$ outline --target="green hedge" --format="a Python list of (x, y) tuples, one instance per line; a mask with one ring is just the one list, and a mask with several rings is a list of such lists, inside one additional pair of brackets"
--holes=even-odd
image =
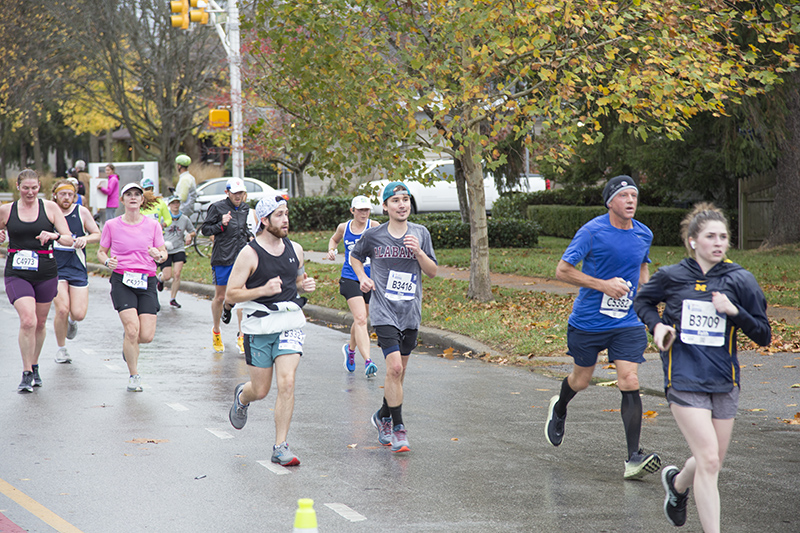
[[(497, 217), (516, 218), (520, 217), (525, 218), (527, 214), (527, 206), (532, 205), (555, 205), (591, 207), (604, 205), (602, 194), (604, 186), (592, 186), (594, 187), (567, 188), (526, 193), (513, 192), (505, 193), (493, 204), (492, 215)], [(669, 199), (663, 198), (650, 186), (644, 184), (639, 187), (639, 206), (670, 207)]]
[[(520, 219), (489, 219), (487, 228), (490, 248), (526, 248), (538, 245), (539, 225), (533, 221)], [(431, 235), (434, 249), (457, 248), (470, 248), (470, 237), (469, 224), (461, 222), (459, 218), (454, 218), (449, 220), (432, 221), (425, 224)]]
[[(607, 209), (601, 206), (585, 207), (549, 205), (530, 205), (527, 209), (528, 218), (539, 223), (542, 235), (546, 235), (571, 239), (579, 228), (591, 219), (607, 213)], [(654, 235), (653, 245), (660, 246), (681, 246), (680, 231), (680, 223), (689, 211), (685, 209), (640, 206), (637, 210), (635, 219), (650, 228)]]
[(335, 231), (338, 224), (352, 218), (349, 209), (352, 198), (346, 197), (312, 196), (314, 197), (292, 198), (289, 202), (290, 231)]

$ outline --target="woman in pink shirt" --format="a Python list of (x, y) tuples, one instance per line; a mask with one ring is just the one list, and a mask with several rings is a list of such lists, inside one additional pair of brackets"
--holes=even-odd
[(97, 256), (100, 262), (113, 271), (110, 280), (112, 301), (124, 327), (123, 358), (127, 363), (130, 375), (127, 390), (131, 392), (142, 392), (141, 378), (138, 372), (139, 345), (149, 343), (153, 340), (156, 327), (157, 314), (160, 309), (156, 288), (156, 262), (161, 263), (167, 259), (167, 252), (160, 224), (154, 218), (140, 214), (144, 191), (138, 182), (132, 182), (123, 187), (121, 196), (125, 211), (122, 216), (109, 220), (103, 228)]
[(119, 200), (120, 196), (119, 191), (119, 177), (115, 172), (115, 168), (113, 164), (110, 163), (105, 166), (105, 171), (107, 178), (105, 188), (102, 184), (97, 186), (98, 190), (107, 195), (107, 204), (104, 213), (104, 223), (115, 217), (116, 210), (119, 206)]

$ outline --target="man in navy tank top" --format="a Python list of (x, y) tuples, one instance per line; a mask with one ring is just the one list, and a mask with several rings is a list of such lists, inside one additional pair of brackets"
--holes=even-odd
[(315, 280), (304, 272), (303, 247), (287, 238), (289, 225), (287, 201), (280, 197), (270, 197), (260, 200), (255, 209), (260, 223), (256, 238), (243, 248), (236, 258), (227, 285), (225, 301), (236, 305), (243, 310), (242, 329), (244, 336), (245, 357), (251, 380), (235, 386), (234, 401), (229, 412), (229, 418), (234, 428), (242, 430), (247, 420), (247, 411), (251, 402), (266, 398), (275, 374), (277, 393), (274, 413), (276, 434), (271, 461), (284, 466), (294, 466), (301, 463), (290, 449), (286, 441), (293, 412), (295, 374), (303, 351), (305, 318), (302, 309), (307, 299), (299, 296), (299, 292), (313, 292), (316, 286)]
[(64, 214), (73, 239), (73, 246), (64, 246), (57, 242), (53, 243), (54, 253), (58, 268), (58, 292), (54, 300), (55, 312), (53, 326), (58, 348), (55, 357), (55, 362), (60, 364), (71, 363), (72, 359), (66, 348), (66, 340), (76, 337), (79, 322), (85, 318), (88, 308), (88, 277), (85, 247), (88, 243), (99, 243), (101, 234), (91, 212), (85, 207), (76, 203), (77, 191), (75, 184), (67, 180), (60, 180), (53, 185), (53, 199)]

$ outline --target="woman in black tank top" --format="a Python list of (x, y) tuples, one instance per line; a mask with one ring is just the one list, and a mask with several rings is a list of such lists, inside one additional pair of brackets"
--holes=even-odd
[(72, 238), (66, 220), (55, 202), (38, 199), (38, 193), (41, 186), (38, 175), (34, 170), (25, 169), (17, 177), (17, 187), (21, 195), (18, 201), (0, 206), (0, 237), (4, 240), (7, 231), (9, 240), (4, 279), (7, 297), (19, 314), (20, 322), (19, 344), (23, 363), (23, 376), (18, 392), (33, 392), (33, 387), (43, 385), (38, 371), (38, 361), (46, 330), (46, 319), (52, 302), (57, 292), (57, 266), (53, 255), (52, 242), (57, 241), (66, 246), (72, 246)]

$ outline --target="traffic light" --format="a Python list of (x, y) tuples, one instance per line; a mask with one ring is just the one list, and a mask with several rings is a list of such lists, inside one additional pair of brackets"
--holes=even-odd
[(189, 8), (189, 0), (173, 0), (170, 2), (171, 12), (176, 14), (171, 16), (171, 23), (173, 27), (184, 29), (184, 30), (189, 28), (190, 19)]
[(230, 111), (227, 109), (211, 109), (209, 112), (209, 127), (214, 128), (229, 128), (231, 122), (230, 115)]
[(191, 22), (203, 24), (208, 24), (209, 20), (209, 14), (204, 10), (207, 6), (206, 2), (202, 0), (190, 0), (191, 7), (200, 9), (194, 9), (190, 11), (190, 18)]

